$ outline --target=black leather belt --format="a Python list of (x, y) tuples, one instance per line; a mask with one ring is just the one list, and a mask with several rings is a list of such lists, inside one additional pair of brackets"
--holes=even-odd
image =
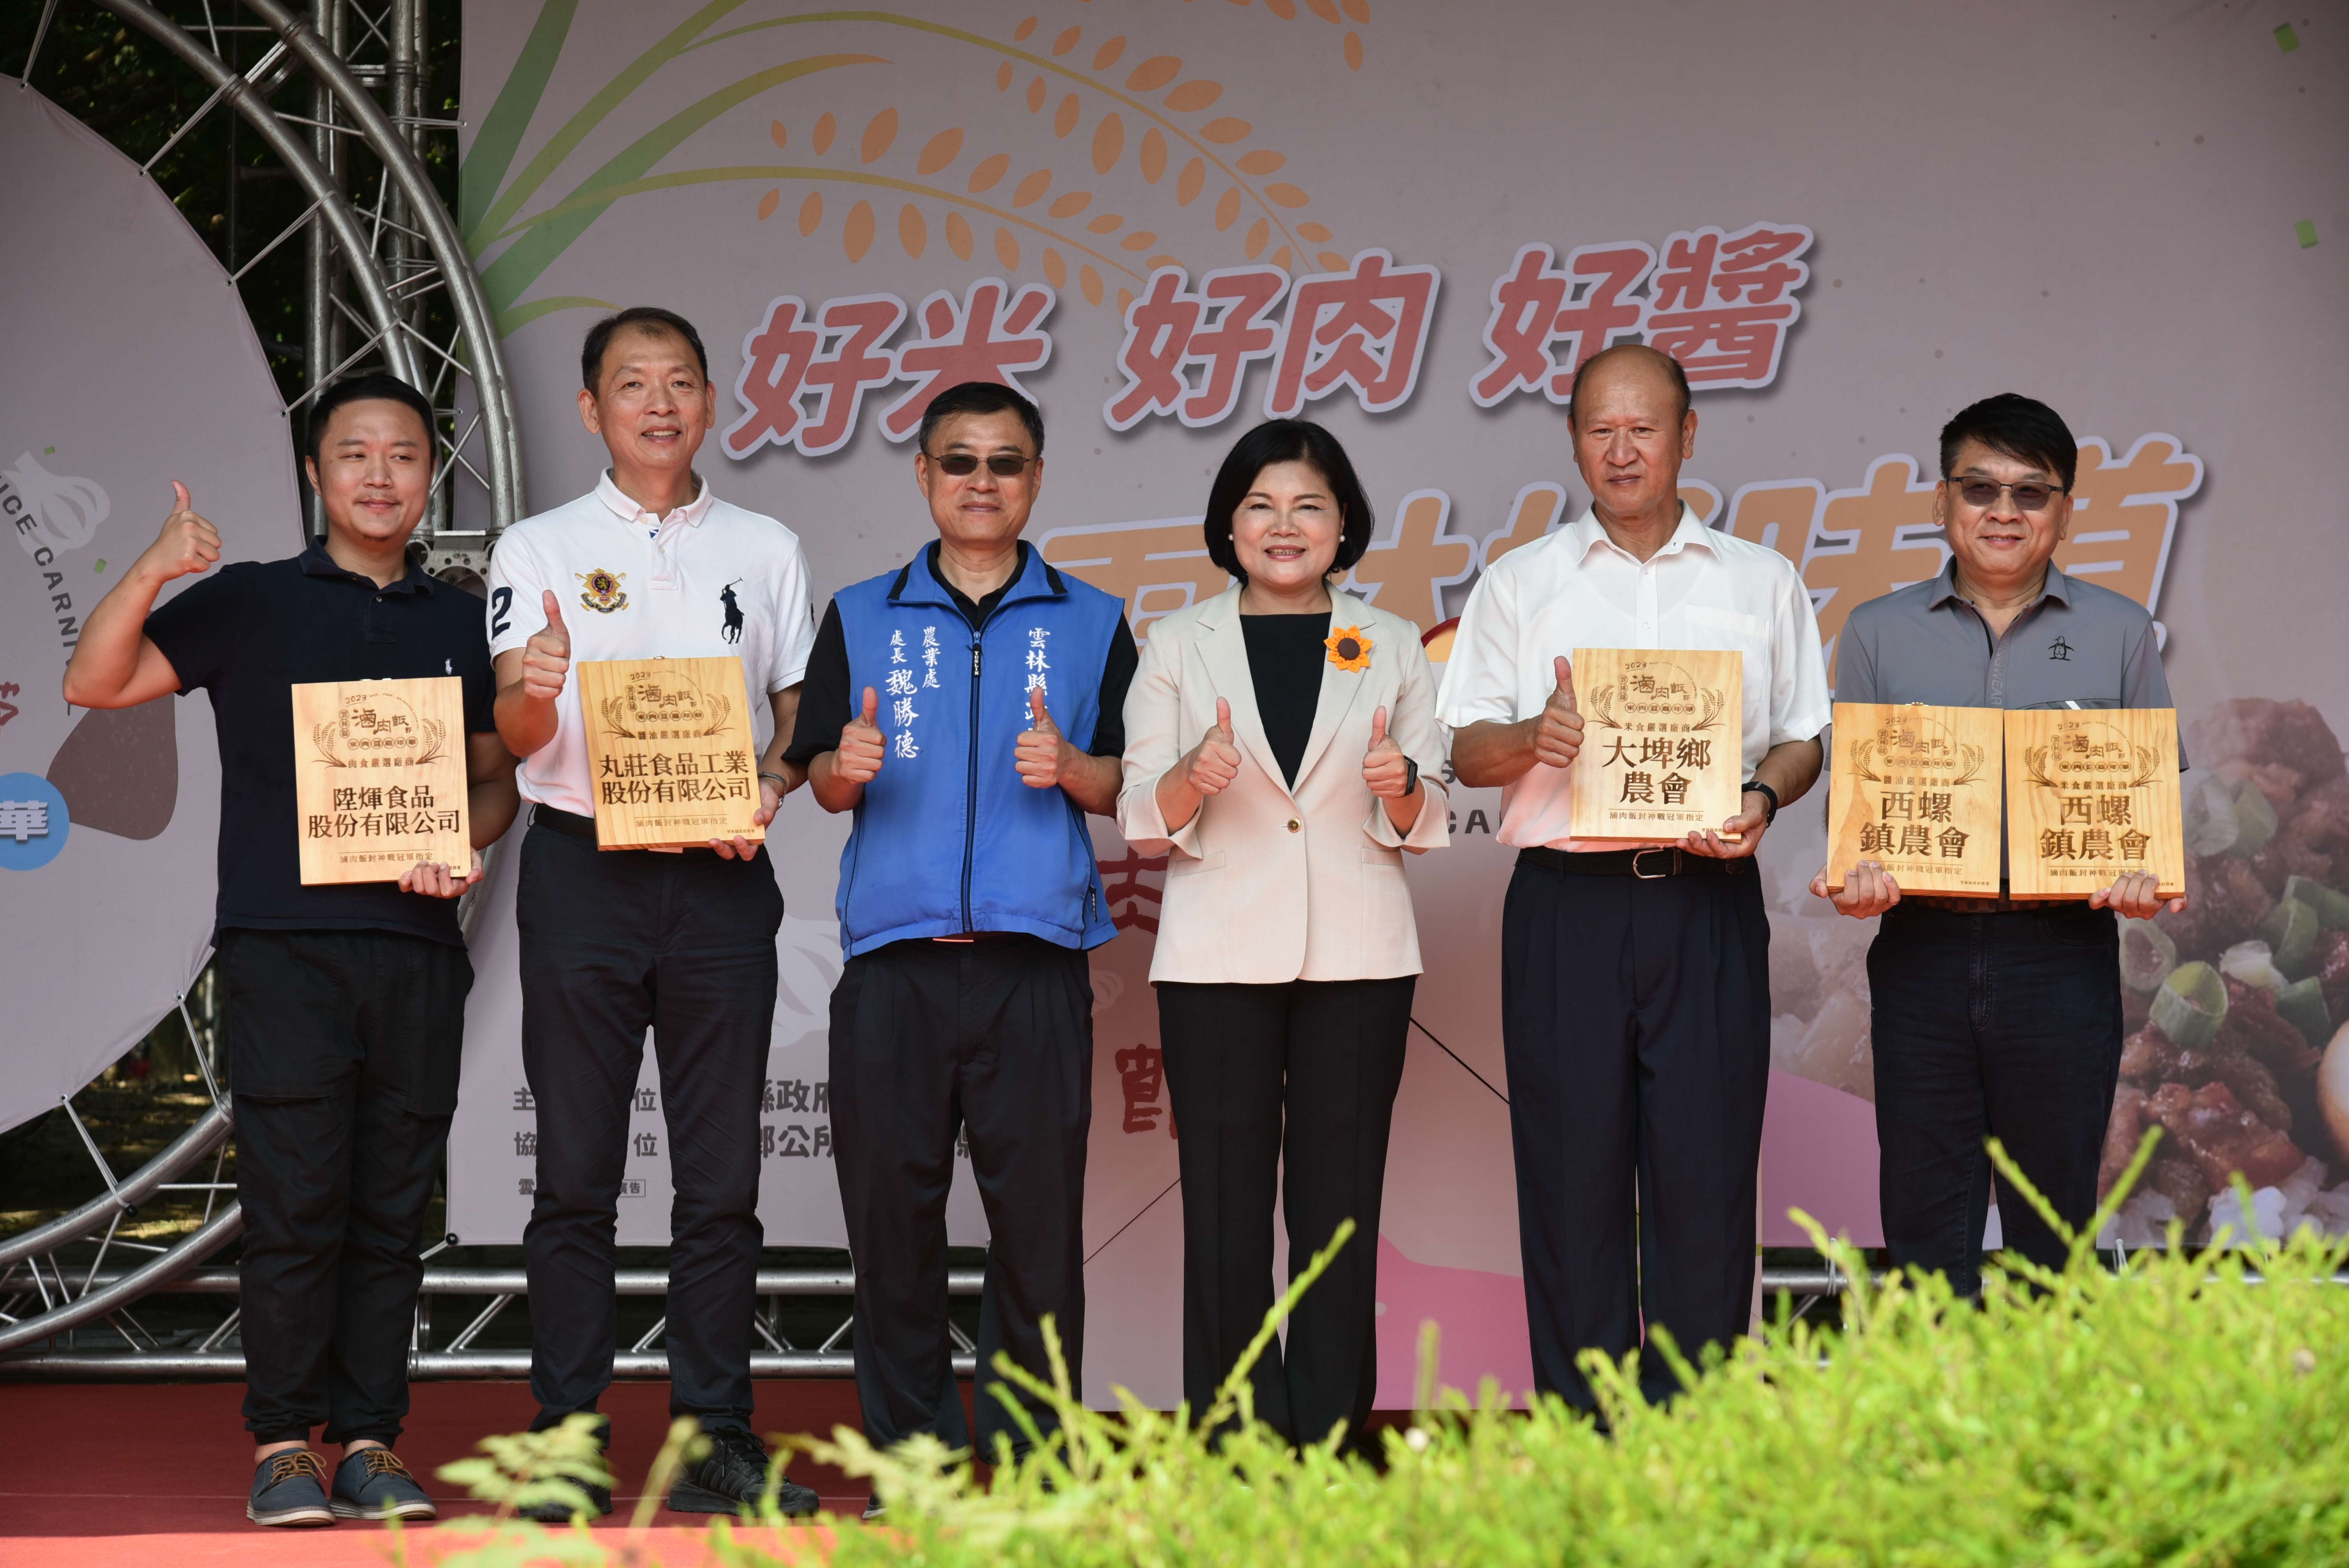
[(1652, 846), (1622, 851), (1568, 852), (1544, 847), (1521, 849), (1518, 863), (1562, 875), (1627, 876), (1653, 881), (1678, 875), (1736, 876), (1752, 872), (1753, 858), (1723, 859), (1691, 854), (1676, 846)]
[(2003, 894), (1994, 897), (1959, 897), (1903, 892), (1899, 907), (1913, 907), (1939, 912), (1969, 915), (2015, 913), (2040, 908), (2040, 901), (2018, 901)]
[[(564, 835), (595, 843), (598, 839), (594, 818), (568, 812), (543, 804), (533, 804), (531, 822)], [(674, 851), (644, 849), (612, 851), (626, 853), (666, 853), (670, 852), (715, 858), (715, 851), (704, 844), (683, 847)]]
[(1899, 903), (1885, 913), (1889, 921), (1910, 916), (1939, 915), (1976, 916), (2028, 913), (2056, 920), (2112, 918), (2109, 910), (2093, 909), (2084, 900), (2014, 899), (2003, 895), (1997, 898), (1964, 898), (1904, 894)]

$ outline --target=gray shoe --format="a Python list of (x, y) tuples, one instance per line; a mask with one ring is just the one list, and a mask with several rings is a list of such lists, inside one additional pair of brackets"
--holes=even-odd
[(336, 1517), (378, 1521), (396, 1518), (404, 1522), (423, 1522), (437, 1519), (437, 1507), (399, 1460), (385, 1448), (370, 1448), (347, 1453), (335, 1473), (329, 1505)]
[(325, 1469), (316, 1455), (305, 1449), (282, 1451), (258, 1462), (246, 1507), (249, 1520), (268, 1526), (315, 1526), (334, 1524), (336, 1518), (327, 1501)]
[[(671, 1487), (667, 1504), (673, 1511), (734, 1514), (746, 1507), (757, 1511), (767, 1491), (770, 1460), (764, 1447), (751, 1432), (730, 1427), (709, 1431), (709, 1449), (700, 1460), (684, 1468)], [(813, 1491), (779, 1476), (776, 1480), (776, 1506), (787, 1518), (812, 1515), (819, 1510), (820, 1499)]]

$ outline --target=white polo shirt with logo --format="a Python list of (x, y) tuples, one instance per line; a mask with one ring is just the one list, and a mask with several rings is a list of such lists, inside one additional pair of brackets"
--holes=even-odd
[[(750, 695), (779, 692), (802, 682), (814, 637), (809, 575), (798, 537), (781, 522), (716, 499), (705, 480), (691, 503), (657, 517), (622, 493), (607, 469), (593, 491), (562, 507), (521, 521), (502, 533), (492, 555), (488, 616), (492, 655), (520, 648), (546, 624), (542, 593), (553, 590), (571, 641), (571, 661), (714, 656), (740, 657)], [(523, 799), (585, 817), (594, 814), (593, 786), (575, 673), (558, 698), (555, 738), (521, 764), (517, 786)], [(770, 704), (750, 703), (756, 741), (763, 750), (773, 731)]]

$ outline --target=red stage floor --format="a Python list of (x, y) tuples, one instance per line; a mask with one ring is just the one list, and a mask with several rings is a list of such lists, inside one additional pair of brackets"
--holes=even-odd
[[(0, 1386), (0, 1564), (72, 1564), (80, 1568), (176, 1568), (180, 1564), (356, 1564), (384, 1568), (386, 1541), (381, 1527), (350, 1522), (312, 1531), (262, 1531), (243, 1517), (253, 1467), (240, 1417), (241, 1384), (117, 1385)], [(467, 1510), (432, 1471), (468, 1452), (481, 1436), (526, 1427), (534, 1408), (524, 1386), (512, 1383), (418, 1384), (399, 1453), (442, 1504), (444, 1520)], [(615, 1423), (614, 1469), (621, 1482), (615, 1514), (604, 1529), (622, 1531), (667, 1425), (666, 1382), (616, 1385), (603, 1406)], [(763, 1382), (757, 1387), (757, 1425), (761, 1433), (823, 1432), (857, 1418), (854, 1385), (845, 1379)], [(702, 1559), (694, 1542), (704, 1518), (674, 1514), (658, 1511), (653, 1554), (670, 1568), (688, 1568)], [(790, 1470), (794, 1480), (816, 1488), (830, 1511), (854, 1519), (866, 1500), (863, 1487), (802, 1460)], [(433, 1561), (429, 1527), (414, 1534), (414, 1563)]]

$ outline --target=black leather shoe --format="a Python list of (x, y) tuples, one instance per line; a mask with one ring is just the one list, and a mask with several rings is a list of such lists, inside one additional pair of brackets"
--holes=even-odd
[(535, 1504), (517, 1511), (520, 1517), (546, 1524), (567, 1524), (576, 1517), (595, 1518), (608, 1515), (613, 1511), (611, 1489), (606, 1487), (574, 1481), (587, 1495), (585, 1509), (577, 1509), (567, 1503), (550, 1501)]
[[(667, 1505), (673, 1511), (734, 1514), (747, 1507), (756, 1511), (767, 1490), (770, 1462), (765, 1448), (751, 1432), (730, 1426), (710, 1431), (709, 1452), (682, 1470), (668, 1493)], [(813, 1514), (821, 1505), (819, 1496), (811, 1489), (777, 1477), (775, 1502), (785, 1516), (799, 1517)]]

